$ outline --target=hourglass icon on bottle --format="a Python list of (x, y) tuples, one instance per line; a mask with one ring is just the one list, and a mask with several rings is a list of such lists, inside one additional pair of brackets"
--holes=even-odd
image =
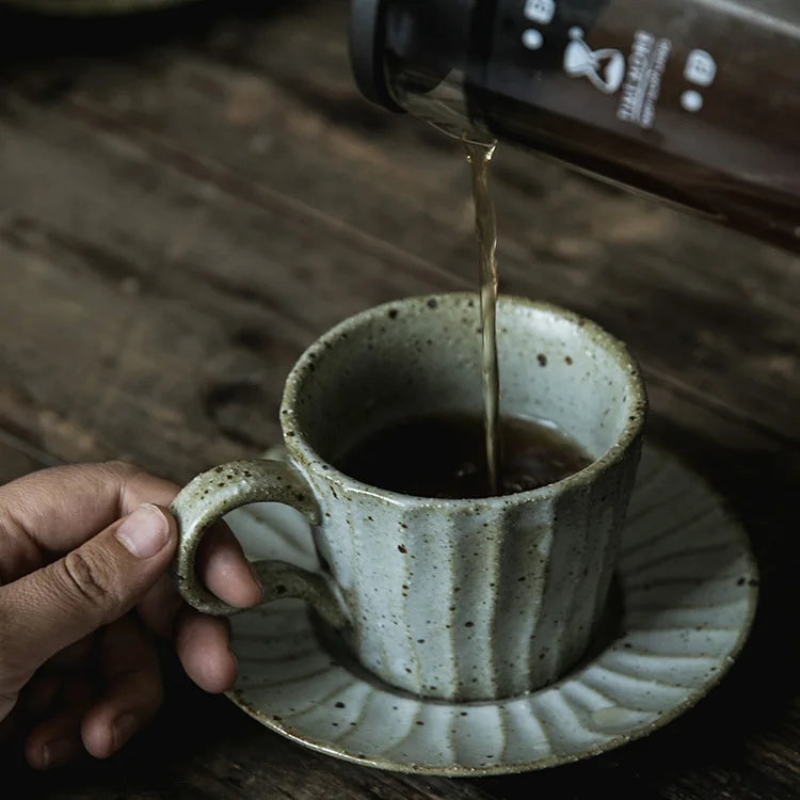
[(619, 90), (623, 82), (626, 69), (626, 61), (624, 55), (617, 49), (604, 49), (593, 51), (584, 40), (584, 31), (578, 27), (573, 27), (569, 33), (571, 41), (565, 50), (564, 61), (564, 70), (572, 77), (585, 77), (598, 89), (605, 94), (613, 94)]

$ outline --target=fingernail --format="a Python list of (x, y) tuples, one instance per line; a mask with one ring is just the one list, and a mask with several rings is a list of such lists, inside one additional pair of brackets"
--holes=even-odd
[(76, 758), (79, 754), (81, 748), (78, 742), (72, 739), (66, 738), (61, 738), (48, 742), (43, 746), (42, 755), (43, 769), (51, 769), (64, 765)]
[(150, 504), (144, 504), (128, 517), (124, 521), (116, 531), (116, 536), (129, 551), (135, 556), (142, 559), (151, 558), (161, 551), (168, 541), (169, 531), (169, 525), (163, 513), (157, 506)]
[(137, 729), (137, 719), (135, 715), (131, 713), (124, 713), (115, 719), (112, 725), (112, 729), (113, 743), (115, 752), (123, 746), (133, 736)]

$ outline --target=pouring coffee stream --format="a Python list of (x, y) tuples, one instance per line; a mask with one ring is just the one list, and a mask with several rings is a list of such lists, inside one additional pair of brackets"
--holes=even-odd
[(495, 150), (495, 144), (488, 145), (471, 141), (465, 133), (463, 137), (463, 146), (472, 170), (476, 225), (480, 265), (480, 292), (482, 347), (482, 383), (484, 410), (484, 429), (486, 449), (487, 471), (491, 493), (497, 494), (501, 454), (499, 427), (500, 421), (500, 385), (496, 328), (496, 321), (498, 290), (497, 239), (496, 216), (489, 183), (490, 164)]

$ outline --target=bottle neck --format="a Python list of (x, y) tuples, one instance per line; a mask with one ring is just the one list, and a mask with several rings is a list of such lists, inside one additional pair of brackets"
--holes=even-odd
[(474, 0), (353, 0), (351, 26), (351, 58), (357, 83), (366, 98), (393, 111), (407, 111), (455, 135), (475, 124), (470, 118), (466, 100), (465, 83), (471, 62), (470, 53), (476, 15), (493, 4)]

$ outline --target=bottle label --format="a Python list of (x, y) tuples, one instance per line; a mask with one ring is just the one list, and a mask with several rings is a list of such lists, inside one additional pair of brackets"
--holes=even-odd
[(651, 129), (655, 123), (657, 105), (664, 73), (673, 46), (669, 39), (656, 37), (653, 33), (642, 30), (636, 30), (628, 59), (627, 71), (622, 88), (621, 99), (616, 112), (617, 118), (624, 122), (632, 123), (644, 129)]
[[(620, 95), (615, 114), (618, 120), (648, 131), (655, 126), (658, 103), (666, 68), (674, 49), (672, 40), (643, 29), (636, 30), (628, 52), (608, 47), (595, 49), (586, 41), (587, 31), (581, 26), (574, 25), (568, 28), (568, 41), (564, 44), (560, 67), (566, 76), (587, 81), (604, 95)], [(683, 67), (683, 78), (687, 85), (680, 97), (681, 109), (690, 114), (698, 114), (705, 105), (704, 91), (712, 86), (716, 79), (717, 64), (713, 56), (705, 50), (695, 49), (690, 52)], [(522, 45), (528, 51), (545, 51), (557, 20), (558, 4), (556, 0), (526, 0), (523, 6), (524, 26), (522, 33)]]
[[(579, 26), (574, 26), (569, 29), (569, 40), (564, 50), (562, 64), (563, 70), (569, 77), (586, 80), (602, 93), (610, 95), (622, 94), (615, 114), (618, 119), (646, 130), (654, 128), (657, 105), (664, 73), (672, 50), (672, 41), (645, 30), (636, 30), (628, 57), (620, 50), (606, 47), (595, 49), (587, 43), (585, 29)], [(527, 23), (522, 35), (522, 44), (528, 51), (537, 51), (546, 46), (546, 31), (554, 20), (557, 10), (556, 0), (526, 0), (523, 7), (523, 15)], [(686, 67), (687, 79), (691, 73), (696, 84), (706, 80), (713, 82), (716, 66), (710, 55), (696, 50)], [(682, 102), (686, 111), (698, 111), (702, 106), (702, 99), (697, 92), (689, 92)]]

